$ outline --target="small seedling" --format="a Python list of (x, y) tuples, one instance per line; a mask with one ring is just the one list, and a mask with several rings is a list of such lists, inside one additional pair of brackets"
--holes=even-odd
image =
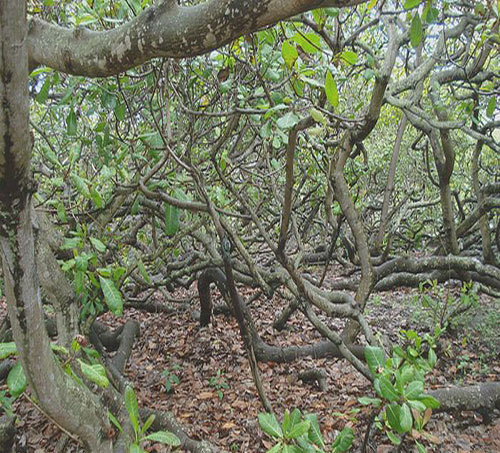
[(220, 400), (222, 400), (224, 396), (223, 390), (229, 389), (229, 386), (225, 380), (223, 376), (223, 372), (219, 368), (216, 375), (211, 377), (209, 381), (209, 385), (213, 387), (217, 390), (217, 394)]

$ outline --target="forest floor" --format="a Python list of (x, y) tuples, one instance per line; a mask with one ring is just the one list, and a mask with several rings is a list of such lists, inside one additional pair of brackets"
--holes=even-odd
[[(140, 323), (141, 332), (126, 370), (126, 376), (134, 386), (140, 404), (173, 412), (193, 438), (208, 440), (227, 451), (249, 453), (264, 452), (274, 444), (258, 427), (257, 416), (262, 410), (253, 382), (236, 321), (231, 317), (217, 315), (210, 326), (201, 330), (190, 312), (174, 314), (151, 314), (128, 308), (121, 320), (106, 314), (102, 319), (112, 327), (133, 318)], [(364, 436), (371, 409), (357, 402), (360, 396), (375, 396), (369, 382), (343, 359), (302, 359), (290, 364), (263, 363), (259, 365), (265, 389), (276, 413), (281, 416), (285, 409), (298, 408), (305, 413), (317, 413), (325, 441), (331, 442), (339, 431), (347, 424), (354, 429), (357, 440), (351, 451), (359, 451), (359, 441)], [(477, 307), (460, 316), (453, 329), (446, 332), (441, 339), (441, 350), (436, 368), (428, 378), (428, 390), (451, 384), (471, 384), (483, 381), (500, 381), (500, 301), (481, 295)], [(454, 414), (434, 414), (428, 426), (432, 441), (425, 444), (429, 452), (500, 452), (500, 413), (493, 413), (491, 423), (485, 424), (480, 414), (472, 412), (461, 412)], [(400, 329), (413, 329), (419, 332), (428, 331), (430, 313), (423, 312), (419, 290), (403, 290), (374, 294), (370, 300), (366, 314), (375, 331), (385, 334), (396, 342)], [(35, 407), (25, 395), (14, 404), (18, 420), (17, 451), (31, 453), (80, 452), (78, 445), (71, 440), (61, 447), (64, 434)], [(251, 303), (251, 310), (262, 338), (269, 343), (283, 346), (307, 344), (319, 339), (319, 335), (299, 313), (294, 314), (282, 332), (276, 332), (271, 325), (284, 306), (283, 300), (276, 296), (271, 301), (262, 296)], [(304, 383), (297, 379), (298, 373), (311, 368), (321, 368), (326, 372), (328, 388), (323, 392), (315, 385)], [(381, 453), (394, 451), (388, 439), (377, 435), (370, 445), (369, 451)], [(193, 310), (198, 302), (194, 286), (189, 291), (179, 290), (174, 296), (178, 299), (193, 299)], [(152, 453), (169, 452), (167, 448), (159, 444), (150, 444), (146, 449)], [(253, 290), (241, 289), (243, 295), (248, 301)], [(458, 289), (450, 287), (444, 291), (451, 294)], [(0, 302), (0, 311), (4, 313), (5, 304)], [(221, 300), (217, 292), (214, 302)]]

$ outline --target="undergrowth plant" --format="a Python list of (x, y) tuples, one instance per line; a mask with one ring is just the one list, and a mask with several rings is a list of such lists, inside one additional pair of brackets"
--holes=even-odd
[[(141, 427), (137, 399), (134, 390), (129, 386), (127, 386), (125, 392), (125, 404), (129, 417), (130, 422), (133, 429), (134, 438), (130, 440), (128, 448), (129, 453), (149, 453), (141, 447), (144, 441), (150, 441), (162, 443), (174, 447), (179, 447), (181, 444), (180, 440), (177, 436), (170, 432), (164, 431), (156, 431), (146, 436), (146, 431), (151, 427), (155, 419), (155, 415), (152, 413)], [(122, 434), (125, 433), (121, 425), (113, 414), (108, 411), (108, 416), (111, 421), (118, 429)]]
[(419, 452), (423, 453), (427, 450), (418, 440), (435, 440), (434, 436), (424, 430), (425, 426), (429, 420), (433, 409), (439, 408), (439, 402), (431, 396), (424, 393), (425, 379), (426, 374), (431, 371), (437, 361), (437, 357), (434, 351), (436, 340), (443, 331), (438, 325), (432, 335), (426, 333), (422, 339), (414, 330), (402, 330), (401, 335), (406, 343), (405, 347), (398, 346), (394, 348), (392, 357), (387, 358), (382, 348), (368, 346), (365, 351), (366, 360), (374, 380), (373, 382), (377, 398), (363, 397), (358, 400), (363, 404), (374, 406), (374, 414), (373, 419), (376, 427), (385, 433), (392, 443), (399, 446), (404, 438), (413, 441)]
[(261, 429), (275, 441), (275, 445), (266, 453), (324, 453), (328, 452), (333, 453), (341, 453), (346, 452), (351, 448), (354, 437), (354, 433), (351, 427), (345, 427), (339, 434), (332, 445), (328, 447), (324, 442), (316, 414), (302, 414), (299, 409), (294, 409), (291, 413), (286, 409), (281, 425), (273, 414), (269, 413), (259, 413), (258, 418)]

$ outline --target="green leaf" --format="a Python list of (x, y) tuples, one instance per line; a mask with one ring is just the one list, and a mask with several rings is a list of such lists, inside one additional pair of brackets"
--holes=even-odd
[(131, 386), (127, 385), (125, 392), (125, 405), (129, 415), (134, 431), (136, 435), (140, 433), (139, 426), (139, 412), (138, 405), (135, 393)]
[(420, 401), (427, 406), (426, 407), (433, 409), (436, 409), (440, 407), (440, 402), (435, 398), (429, 395), (425, 395), (417, 399)]
[(401, 409), (399, 405), (394, 403), (389, 405), (386, 408), (386, 414), (387, 420), (391, 428), (398, 432), (401, 432), (400, 419), (400, 415)]
[(98, 251), (102, 253), (103, 253), (106, 251), (106, 247), (99, 239), (92, 237), (90, 239), (91, 245)]
[(108, 410), (107, 413), (108, 417), (110, 420), (117, 428), (121, 433), (123, 433), (123, 429), (121, 425), (114, 415)]
[(294, 445), (284, 445), (282, 448), (282, 452), (285, 453), (303, 453), (303, 450), (298, 447)]
[(179, 209), (176, 207), (169, 204), (165, 204), (165, 233), (169, 236), (173, 236), (178, 232), (180, 224), (179, 221)]
[(47, 100), (51, 83), (51, 81), (49, 77), (47, 77), (40, 91), (36, 97), (36, 101), (43, 104)]
[(283, 450), (283, 446), (281, 442), (279, 442), (266, 452), (267, 453), (281, 453)]
[(309, 112), (314, 121), (321, 124), (325, 125), (327, 121), (325, 116), (324, 115), (321, 111), (314, 108), (310, 108)]
[(380, 396), (381, 396), (389, 401), (397, 401), (399, 397), (399, 396), (394, 386), (388, 378), (384, 376), (379, 377), (380, 392)]
[(423, 0), (406, 0), (404, 4), (404, 9), (407, 10), (414, 8), (418, 6), (419, 6), (422, 1)]
[(410, 405), (409, 406), (415, 409), (420, 412), (424, 412), (426, 409), (427, 408), (425, 404), (418, 400), (409, 400), (406, 402)]
[(496, 103), (496, 96), (492, 96), (489, 101), (487, 107), (486, 111), (486, 115), (491, 118), (493, 115), (495, 111)]
[(12, 355), (16, 355), (17, 354), (17, 350), (15, 342), (7, 342), (5, 343), (0, 343), (0, 359), (4, 359)]
[(101, 209), (104, 205), (104, 201), (102, 197), (98, 191), (94, 188), (91, 188), (91, 197), (94, 203), (98, 209)]
[(324, 448), (325, 445), (323, 440), (322, 435), (317, 416), (316, 414), (307, 414), (304, 418), (309, 421), (310, 425), (308, 436), (309, 440), (315, 445), (319, 447)]
[(291, 439), (295, 439), (301, 436), (309, 431), (310, 423), (307, 419), (306, 421), (301, 422), (294, 425), (289, 432), (287, 438)]
[(418, 453), (426, 453), (427, 451), (425, 447), (418, 442), (416, 440), (415, 443), (417, 447)]
[(412, 381), (407, 387), (404, 392), (405, 397), (408, 399), (415, 399), (419, 397), (423, 392), (424, 388), (424, 386), (423, 382), (419, 381)]
[(379, 373), (381, 369), (385, 368), (385, 354), (382, 348), (378, 347), (370, 346), (365, 347), (365, 358), (369, 368), (373, 376)]
[(155, 420), (156, 417), (155, 414), (151, 414), (147, 419), (141, 429), (141, 433), (144, 434), (151, 426)]
[(75, 272), (74, 283), (74, 288), (77, 295), (81, 295), (84, 291), (84, 279), (85, 273), (79, 270)]
[(328, 100), (330, 104), (334, 107), (338, 107), (339, 101), (339, 96), (336, 82), (333, 77), (329, 70), (326, 75), (325, 84), (325, 92)]
[(274, 414), (268, 413), (259, 413), (258, 418), (259, 424), (262, 430), (271, 437), (279, 439), (283, 438), (283, 433), (281, 428)]
[(164, 431), (159, 431), (151, 434), (145, 437), (144, 439), (169, 445), (175, 447), (182, 445), (180, 439), (174, 434), (170, 432)]
[(137, 265), (138, 269), (145, 281), (149, 284), (151, 283), (151, 280), (149, 274), (148, 274), (144, 264), (140, 258), (139, 259), (137, 262)]
[(103, 277), (99, 274), (99, 280), (106, 304), (111, 312), (116, 316), (121, 316), (123, 312), (123, 303), (121, 295), (111, 279)]
[(66, 118), (66, 131), (68, 136), (75, 136), (77, 132), (77, 120), (76, 115), (73, 109), (71, 109), (67, 117)]
[(83, 196), (88, 199), (92, 198), (91, 197), (90, 191), (87, 184), (84, 179), (79, 176), (76, 174), (72, 173), (71, 175), (71, 179), (73, 184), (79, 193)]
[(83, 360), (78, 359), (82, 373), (90, 380), (99, 386), (106, 389), (109, 385), (109, 381), (106, 375), (106, 372), (103, 366), (99, 364), (89, 365), (82, 361)]
[(117, 104), (114, 110), (116, 117), (119, 121), (123, 121), (125, 117), (126, 111), (126, 105), (122, 103), (118, 104)]
[(345, 427), (339, 434), (336, 438), (332, 446), (332, 453), (343, 453), (348, 451), (352, 445), (354, 438), (354, 433), (353, 429), (349, 427)]
[(386, 434), (387, 436), (394, 445), (400, 445), (401, 441), (401, 439), (392, 432), (391, 431), (387, 431)]
[(298, 53), (297, 50), (294, 45), (293, 45), (288, 41), (284, 41), (282, 46), (281, 53), (286, 65), (290, 70), (293, 66), (298, 57)]
[(412, 427), (413, 423), (411, 412), (409, 407), (406, 403), (402, 403), (399, 417), (399, 421), (401, 428), (402, 433), (410, 431)]
[(423, 33), (422, 23), (420, 17), (420, 16), (417, 11), (413, 17), (410, 29), (410, 40), (412, 47), (417, 48), (421, 41), (422, 41)]
[(318, 52), (321, 47), (321, 40), (320, 36), (315, 33), (311, 32), (302, 34), (297, 32), (292, 38), (305, 52), (313, 54)]
[(357, 400), (363, 405), (372, 405), (376, 407), (380, 407), (382, 402), (382, 400), (378, 398), (365, 397), (361, 397)]
[(341, 58), (347, 63), (351, 65), (355, 65), (357, 61), (358, 57), (357, 53), (348, 50), (344, 50), (340, 55)]
[(18, 361), (10, 371), (7, 378), (7, 386), (11, 395), (16, 398), (24, 392), (27, 386), (27, 383), (25, 375), (21, 365)]
[(292, 112), (288, 112), (287, 114), (278, 119), (276, 123), (279, 128), (285, 130), (285, 129), (289, 129), (296, 125), (300, 120), (300, 119), (296, 114)]
[(127, 453), (145, 453), (145, 451), (136, 443), (132, 443), (129, 448), (129, 452)]

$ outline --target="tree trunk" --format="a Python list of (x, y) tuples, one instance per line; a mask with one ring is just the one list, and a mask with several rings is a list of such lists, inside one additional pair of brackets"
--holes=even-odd
[(95, 396), (87, 389), (79, 385), (61, 370), (53, 355), (45, 325), (35, 260), (35, 236), (32, 223), (32, 200), (33, 186), (30, 173), (31, 153), (31, 142), (29, 130), (28, 61), (26, 44), (27, 40), (26, 2), (18, 0), (2, 0), (0, 4), (0, 95), (1, 99), (0, 122), (0, 194), (0, 244), (8, 312), (19, 358), (31, 389), (45, 412), (64, 428), (80, 437), (88, 451), (105, 453), (113, 451), (111, 441), (107, 438), (109, 423), (104, 409)]

